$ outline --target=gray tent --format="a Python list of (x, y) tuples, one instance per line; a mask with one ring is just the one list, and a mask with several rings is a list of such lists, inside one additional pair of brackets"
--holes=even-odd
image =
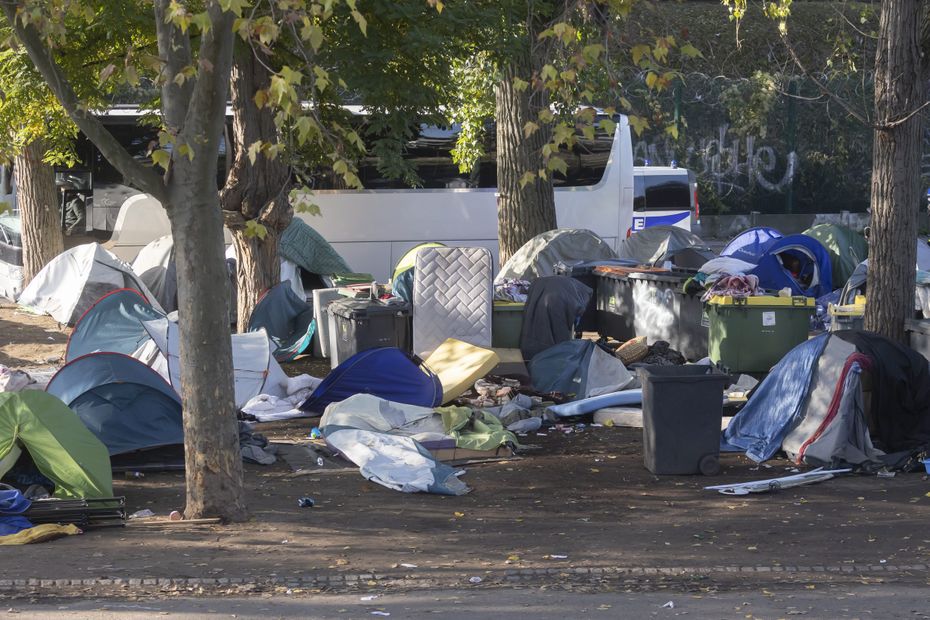
[(696, 235), (687, 230), (674, 226), (653, 226), (640, 231), (622, 242), (618, 250), (618, 257), (636, 260), (641, 264), (660, 265), (670, 260), (676, 267), (697, 268), (716, 256), (711, 248)]
[(494, 282), (499, 283), (505, 279), (534, 280), (540, 277), (556, 275), (555, 265), (559, 263), (570, 265), (580, 262), (617, 258), (612, 248), (593, 232), (583, 229), (555, 229), (536, 236), (522, 246), (501, 268)]
[(168, 235), (159, 238), (151, 242), (142, 249), (132, 263), (132, 269), (146, 285), (162, 307), (165, 312), (172, 312), (178, 309), (177, 302), (177, 281), (172, 237)]

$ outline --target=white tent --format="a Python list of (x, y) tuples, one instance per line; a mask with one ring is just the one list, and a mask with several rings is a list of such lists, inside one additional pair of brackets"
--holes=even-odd
[(96, 243), (75, 246), (56, 257), (41, 270), (19, 296), (17, 303), (40, 313), (51, 315), (59, 323), (74, 324), (90, 306), (106, 293), (121, 288), (135, 289), (144, 295), (155, 309), (161, 310), (160, 305), (143, 282), (132, 270), (130, 266)]
[[(272, 355), (275, 346), (262, 328), (258, 331), (232, 335), (233, 360), (236, 406), (241, 407), (251, 399), (260, 394), (264, 394), (282, 398), (287, 396), (287, 377)], [(181, 383), (179, 343), (179, 330), (176, 323), (165, 318), (142, 323), (161, 355), (153, 356), (150, 347), (144, 347), (133, 356), (147, 363), (158, 372), (183, 396)]]
[(177, 281), (173, 250), (173, 240), (171, 236), (167, 235), (152, 241), (141, 250), (132, 263), (132, 269), (146, 285), (166, 312), (172, 312), (177, 309)]

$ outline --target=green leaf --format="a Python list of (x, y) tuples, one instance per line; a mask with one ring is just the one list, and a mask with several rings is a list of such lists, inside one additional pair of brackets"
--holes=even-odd
[(514, 89), (518, 92), (522, 92), (526, 90), (529, 85), (529, 82), (521, 79), (518, 77), (514, 77), (513, 80)]
[(243, 9), (251, 5), (247, 0), (219, 0), (218, 2), (221, 8), (225, 12), (231, 12), (238, 17), (241, 17), (243, 13)]
[(658, 79), (658, 75), (651, 71), (647, 73), (645, 80), (646, 84), (649, 89), (653, 89)]
[(323, 28), (316, 24), (308, 23), (302, 31), (301, 33), (304, 39), (309, 42), (314, 52), (318, 52), (323, 42), (324, 38)]
[(602, 44), (593, 44), (582, 47), (582, 57), (589, 63), (594, 63), (606, 49)]
[(613, 136), (616, 128), (616, 124), (613, 120), (605, 118), (599, 121), (599, 126), (608, 136)]
[(643, 44), (637, 44), (631, 50), (632, 58), (634, 65), (640, 65), (642, 60), (645, 58), (647, 59), (651, 57), (651, 49), (649, 45)]
[(177, 146), (177, 150), (178, 154), (182, 156), (186, 156), (190, 162), (194, 159), (194, 152), (188, 144), (184, 143)]
[(692, 58), (699, 57), (703, 58), (703, 53), (691, 44), (691, 43), (687, 43), (680, 47), (681, 54), (688, 58)]
[(264, 240), (268, 232), (266, 226), (255, 220), (247, 220), (245, 224), (245, 228), (244, 232), (246, 237), (256, 237), (262, 240)]
[(628, 111), (632, 109), (632, 105), (630, 101), (626, 98), (624, 97), (620, 97), (619, 101), (621, 106), (623, 109)]
[(151, 157), (154, 165), (159, 166), (164, 169), (167, 170), (170, 161), (171, 155), (168, 151), (161, 149), (157, 149), (152, 152)]
[(548, 171), (553, 172), (558, 172), (563, 175), (567, 174), (568, 168), (567, 164), (564, 159), (558, 156), (554, 156), (549, 159), (547, 163), (547, 167)]
[(529, 138), (532, 135), (539, 129), (539, 124), (529, 121), (523, 126), (523, 133), (525, 138)]
[(643, 117), (634, 115), (629, 115), (628, 118), (630, 124), (637, 136), (641, 135), (644, 130), (649, 128), (650, 125), (647, 119)]
[(521, 177), (519, 181), (521, 189), (525, 187), (528, 184), (532, 182), (536, 178), (536, 174), (528, 171), (524, 173)]
[(555, 67), (547, 63), (542, 69), (540, 73), (543, 78), (549, 80), (555, 80), (558, 76), (558, 72)]
[(257, 108), (262, 109), (267, 104), (268, 100), (268, 95), (266, 90), (262, 89), (256, 91), (253, 100)]
[(673, 139), (677, 140), (679, 136), (679, 130), (677, 124), (673, 123), (665, 127), (665, 133), (669, 134)]
[(261, 140), (257, 140), (250, 145), (247, 150), (247, 154), (251, 164), (254, 165), (260, 152), (261, 152), (263, 147), (263, 143)]
[(352, 10), (351, 14), (353, 18), (356, 22), (358, 24), (359, 28), (363, 35), (367, 36), (367, 21), (363, 15), (357, 10)]

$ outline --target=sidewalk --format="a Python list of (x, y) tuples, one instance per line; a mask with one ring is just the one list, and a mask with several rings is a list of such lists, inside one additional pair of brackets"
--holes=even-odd
[[(760, 469), (740, 455), (723, 457), (724, 473), (716, 477), (655, 477), (642, 467), (640, 430), (591, 427), (568, 435), (555, 431), (523, 440), (539, 447), (512, 461), (469, 466), (465, 478), (474, 491), (461, 497), (395, 493), (365, 480), (354, 469), (295, 475), (283, 462), (267, 467), (248, 465), (246, 477), (252, 521), (228, 526), (138, 526), (98, 531), (39, 545), (8, 549), (0, 590), (44, 595), (176, 591), (235, 592), (291, 590), (338, 591), (377, 588), (455, 587), (570, 583), (631, 588), (682, 587), (690, 589), (755, 587), (765, 583), (882, 580), (925, 582), (930, 552), (926, 523), (930, 486), (924, 474), (899, 475), (892, 479), (849, 477), (771, 494), (730, 497), (701, 489), (704, 484), (781, 476), (791, 464), (781, 461)], [(183, 477), (166, 473), (115, 482), (115, 492), (126, 496), (130, 511), (147, 508), (162, 516), (183, 506)], [(293, 439), (307, 433), (310, 420), (280, 424), (269, 435)], [(313, 496), (315, 508), (298, 508), (297, 497)]]

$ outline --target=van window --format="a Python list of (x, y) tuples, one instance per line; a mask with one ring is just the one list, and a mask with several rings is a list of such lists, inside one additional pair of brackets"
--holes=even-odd
[(634, 180), (634, 211), (658, 211), (691, 210), (691, 196), (687, 175), (635, 175)]

